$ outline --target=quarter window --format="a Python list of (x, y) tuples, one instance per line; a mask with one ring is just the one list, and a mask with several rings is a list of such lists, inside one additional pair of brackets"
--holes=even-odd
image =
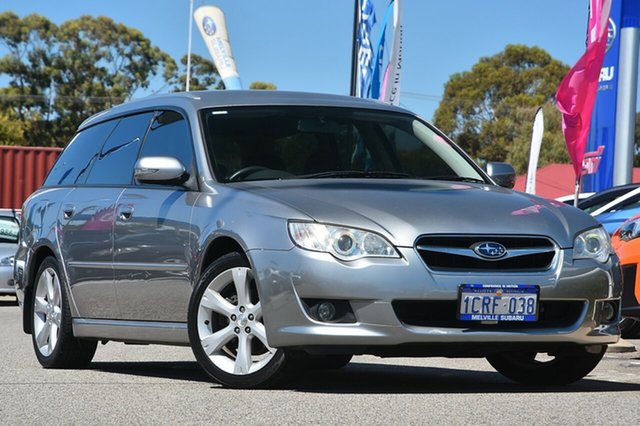
[(86, 178), (89, 170), (97, 157), (101, 147), (118, 123), (118, 120), (114, 120), (91, 127), (76, 134), (59, 158), (44, 182), (44, 186), (71, 185), (78, 183), (82, 183)]
[(117, 126), (105, 143), (101, 151), (90, 172), (87, 182), (89, 184), (100, 184), (123, 185), (130, 184), (132, 180), (134, 166), (142, 141), (149, 126), (153, 113), (150, 112), (131, 116), (121, 119)]

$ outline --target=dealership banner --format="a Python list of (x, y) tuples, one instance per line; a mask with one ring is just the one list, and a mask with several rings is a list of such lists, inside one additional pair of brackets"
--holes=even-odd
[(219, 8), (211, 6), (203, 6), (194, 11), (194, 19), (209, 51), (220, 76), (227, 90), (238, 90), (243, 88), (232, 52), (227, 31), (224, 13)]
[(402, 11), (401, 0), (392, 0), (394, 15), (393, 19), (394, 25), (393, 45), (391, 55), (383, 81), (381, 94), (380, 95), (380, 100), (393, 105), (399, 105), (400, 101), (400, 87), (402, 63), (402, 48), (403, 38)]
[(533, 126), (529, 160), (526, 183), (525, 192), (532, 194), (536, 194), (536, 173), (543, 136), (544, 130), (544, 120), (543, 109), (541, 106), (536, 112), (534, 119)]
[(598, 89), (592, 115), (591, 124), (584, 155), (582, 173), (582, 192), (598, 192), (613, 186), (613, 178), (615, 143), (616, 109), (618, 82), (618, 70), (620, 50), (620, 32), (622, 16), (622, 0), (612, 0), (609, 22), (604, 62), (600, 72)]
[(611, 4), (610, 0), (590, 0), (590, 14), (588, 23), (587, 44), (585, 53), (580, 57), (561, 82), (556, 93), (556, 105), (561, 114), (562, 122), (562, 130), (574, 170), (576, 181), (576, 195), (579, 190), (584, 156), (592, 114), (598, 88), (600, 73), (604, 59), (606, 47), (608, 21)]
[(357, 43), (358, 48), (357, 55), (360, 76), (357, 94), (358, 97), (366, 98), (370, 90), (371, 81), (374, 65), (374, 54), (371, 39), (371, 31), (376, 22), (376, 17), (372, 0), (359, 0), (358, 6)]

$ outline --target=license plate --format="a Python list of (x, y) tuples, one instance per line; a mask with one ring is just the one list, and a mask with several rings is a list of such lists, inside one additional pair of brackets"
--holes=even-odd
[(496, 285), (474, 284), (462, 284), (460, 287), (459, 320), (478, 321), (537, 321), (539, 287), (534, 285)]

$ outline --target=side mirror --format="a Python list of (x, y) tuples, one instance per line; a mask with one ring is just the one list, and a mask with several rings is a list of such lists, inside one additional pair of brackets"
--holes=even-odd
[(515, 185), (515, 180), (516, 176), (514, 168), (510, 164), (502, 162), (489, 162), (486, 166), (487, 173), (499, 186), (512, 189)]
[(179, 182), (183, 180), (186, 174), (185, 168), (180, 161), (173, 157), (159, 157), (143, 157), (138, 160), (134, 167), (134, 176), (139, 182), (154, 183), (164, 183)]

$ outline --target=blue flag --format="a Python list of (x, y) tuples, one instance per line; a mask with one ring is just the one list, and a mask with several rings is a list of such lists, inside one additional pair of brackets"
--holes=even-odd
[(613, 0), (611, 6), (606, 51), (602, 69), (600, 73), (598, 90), (593, 112), (583, 163), (582, 192), (598, 192), (613, 186), (613, 169), (614, 165), (618, 79), (618, 65), (620, 53), (620, 29), (622, 21), (622, 0)]
[(358, 61), (360, 73), (360, 81), (358, 93), (358, 97), (366, 97), (370, 90), (371, 78), (373, 67), (373, 51), (370, 37), (372, 28), (376, 21), (374, 8), (371, 0), (360, 0), (360, 5), (358, 21), (358, 33), (357, 37), (358, 51)]

